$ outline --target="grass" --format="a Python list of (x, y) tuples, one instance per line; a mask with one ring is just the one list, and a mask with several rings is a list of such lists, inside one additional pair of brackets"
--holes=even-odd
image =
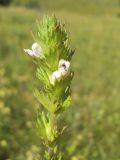
[[(119, 160), (120, 155), (119, 150), (120, 146), (119, 141), (119, 136), (120, 132), (119, 125), (120, 120), (119, 113), (120, 80), (120, 64), (119, 66), (120, 56), (119, 52), (120, 50), (120, 28), (119, 9), (111, 8), (106, 13), (100, 11), (98, 15), (99, 8), (95, 8), (96, 12), (89, 14), (91, 9), (86, 12), (79, 12), (71, 11), (73, 12), (62, 10), (54, 11), (59, 18), (67, 23), (67, 27), (71, 34), (71, 42), (76, 49), (76, 53), (73, 59), (73, 66), (75, 73), (74, 81), (72, 85), (73, 93), (73, 103), (70, 109), (65, 115), (64, 121), (67, 121), (69, 128), (64, 137), (61, 139), (64, 152), (67, 156), (65, 159), (99, 160)], [(10, 81), (10, 85), (18, 90), (19, 95), (13, 96), (13, 99), (6, 100), (8, 105), (17, 107), (11, 111), (14, 111), (13, 115), (18, 115), (13, 118), (11, 123), (15, 123), (17, 121), (18, 124), (17, 133), (12, 135), (14, 144), (10, 144), (10, 139), (8, 139), (8, 148), (12, 147), (14, 149), (12, 152), (8, 149), (2, 148), (2, 151), (7, 150), (8, 155), (14, 160), (26, 159), (29, 148), (35, 143), (37, 144), (37, 136), (34, 136), (32, 132), (27, 132), (29, 136), (25, 138), (27, 128), (26, 125), (22, 125), (24, 130), (21, 134), (20, 130), (21, 124), (23, 124), (31, 119), (34, 121), (34, 117), (30, 111), (35, 112), (34, 104), (36, 103), (32, 96), (33, 87), (37, 82), (33, 82), (33, 66), (30, 60), (23, 52), (23, 48), (29, 47), (33, 43), (32, 35), (30, 39), (31, 31), (36, 32), (36, 26), (35, 22), (36, 18), (40, 19), (44, 13), (43, 11), (24, 9), (26, 8), (18, 8), (12, 7), (10, 8), (0, 8), (0, 62), (6, 70), (6, 76)], [(1, 129), (0, 134), (0, 141), (4, 137)], [(19, 137), (24, 140), (21, 142), (15, 143)], [(24, 120), (19, 118), (24, 115)], [(21, 110), (25, 110), (25, 115)], [(10, 137), (12, 132), (8, 132)], [(47, 13), (51, 13), (51, 11), (46, 11)], [(21, 150), (21, 145), (24, 146)]]

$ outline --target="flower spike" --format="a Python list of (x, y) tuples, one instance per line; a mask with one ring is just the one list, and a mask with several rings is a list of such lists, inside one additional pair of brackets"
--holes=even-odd
[[(37, 127), (38, 133), (45, 146), (45, 152), (41, 155), (43, 155), (42, 159), (47, 160), (62, 160), (63, 158), (57, 144), (57, 140), (59, 139), (61, 134), (62, 134), (65, 127), (58, 127), (58, 119), (61, 115), (65, 109), (66, 110), (70, 105), (71, 101), (71, 90), (70, 85), (73, 77), (73, 73), (70, 69), (70, 63), (74, 50), (70, 49), (69, 37), (64, 25), (63, 25), (59, 22), (55, 16), (50, 17), (46, 16), (45, 16), (40, 24), (38, 24), (38, 37), (36, 37), (37, 42), (33, 43), (31, 49), (24, 49), (25, 52), (29, 55), (36, 58), (37, 59), (34, 59), (37, 65), (36, 68), (36, 76), (38, 79), (40, 83), (40, 87), (35, 89), (34, 95), (41, 104), (41, 109), (38, 116), (37, 121)], [(39, 44), (40, 42), (41, 46)]]

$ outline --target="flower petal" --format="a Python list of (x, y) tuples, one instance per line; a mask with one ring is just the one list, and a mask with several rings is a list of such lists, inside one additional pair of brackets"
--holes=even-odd
[(59, 68), (63, 67), (67, 72), (70, 66), (70, 62), (63, 59), (62, 58), (59, 62), (58, 68)]
[(65, 76), (66, 75), (68, 71), (63, 67), (61, 67), (57, 70), (62, 74), (60, 75)]
[(24, 49), (24, 50), (28, 55), (33, 56), (34, 56), (34, 54), (32, 50), (28, 49)]
[(55, 84), (56, 80), (60, 78), (61, 78), (62, 75), (61, 72), (60, 72), (57, 70), (53, 72), (50, 78), (50, 80), (52, 84)]
[(44, 57), (42, 49), (38, 43), (36, 41), (34, 44), (33, 42), (32, 49), (33, 53), (35, 57), (38, 57), (43, 58)]

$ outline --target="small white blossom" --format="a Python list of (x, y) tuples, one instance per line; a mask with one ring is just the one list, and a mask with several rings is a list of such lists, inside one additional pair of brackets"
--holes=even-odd
[(70, 66), (70, 62), (63, 59), (62, 58), (59, 62), (58, 66), (58, 70), (54, 71), (51, 76), (50, 79), (51, 83), (54, 85), (56, 81), (57, 80), (65, 76), (68, 72)]
[(60, 71), (57, 70), (53, 72), (50, 78), (51, 83), (54, 85), (57, 79), (61, 78), (61, 76), (62, 76)]
[(66, 75), (68, 71), (67, 70), (66, 71), (64, 67), (60, 67), (59, 69), (58, 67), (58, 70), (61, 74), (61, 76), (65, 76)]
[(37, 43), (36, 42), (32, 44), (32, 50), (28, 49), (24, 49), (24, 50), (28, 55), (33, 56), (38, 58), (39, 56), (41, 59), (44, 58), (43, 50), (42, 50), (41, 46)]
[(34, 54), (34, 56), (39, 57), (43, 57), (43, 53), (42, 49), (38, 43), (33, 43), (32, 48), (32, 50)]
[(63, 69), (67, 72), (68, 71), (70, 66), (70, 62), (63, 59), (62, 58), (59, 62), (58, 67), (58, 69), (63, 68), (65, 68)]

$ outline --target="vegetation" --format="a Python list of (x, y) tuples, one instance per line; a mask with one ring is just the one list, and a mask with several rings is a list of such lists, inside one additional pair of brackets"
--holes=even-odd
[(63, 133), (66, 127), (61, 123), (61, 128), (58, 122), (64, 111), (70, 106), (71, 100), (71, 89), (70, 85), (74, 75), (72, 71), (70, 71), (70, 67), (71, 59), (75, 51), (70, 47), (69, 37), (67, 32), (65, 28), (65, 24), (60, 23), (60, 21), (54, 16), (44, 16), (42, 22), (38, 24), (38, 31), (35, 42), (32, 45), (31, 49), (23, 49), (34, 61), (36, 65), (36, 76), (39, 81), (39, 87), (35, 89), (35, 95), (38, 101), (41, 103), (42, 107), (38, 113), (37, 122), (37, 127), (40, 138), (42, 140), (45, 147), (45, 151), (41, 155), (43, 160), (60, 160), (64, 158), (61, 153), (59, 149), (58, 141)]
[(0, 0), (0, 5), (6, 6), (10, 4), (11, 0)]
[[(91, 5), (86, 6), (85, 9), (81, 7), (79, 11), (74, 9), (73, 5), (64, 5), (67, 7), (62, 10), (62, 6), (56, 11), (50, 7), (60, 19), (67, 21), (68, 25), (67, 26), (70, 30), (72, 35), (71, 40), (76, 48), (76, 53), (73, 59), (73, 67), (75, 72), (75, 76), (72, 84), (73, 92), (73, 101), (72, 106), (64, 115), (62, 119), (64, 124), (71, 127), (66, 128), (65, 135), (61, 139), (61, 147), (66, 160), (68, 159), (75, 160), (119, 160), (120, 156), (119, 148), (120, 148), (119, 138), (120, 132), (119, 100), (120, 92), (120, 75), (119, 77), (120, 69), (119, 62), (120, 40), (119, 36), (120, 32), (120, 11), (117, 5), (109, 5), (105, 8), (94, 7)], [(35, 133), (35, 118), (34, 116), (38, 108), (38, 104), (34, 105), (36, 102), (33, 96), (33, 86), (38, 84), (38, 82), (33, 82), (33, 71), (34, 67), (28, 57), (24, 55), (22, 48), (26, 48), (26, 46), (30, 46), (33, 42), (29, 35), (31, 31), (35, 33), (36, 26), (35, 21), (36, 18), (40, 19), (44, 12), (42, 11), (26, 9), (26, 8), (11, 7), (9, 8), (0, 8), (0, 160), (4, 160), (8, 159), (15, 160), (31, 160), (33, 156), (42, 151), (41, 143), (38, 141), (38, 137)], [(3, 108), (5, 107), (10, 112), (3, 115)], [(65, 10), (69, 6), (69, 10), (65, 11)], [(3, 93), (5, 93), (3, 98)]]

